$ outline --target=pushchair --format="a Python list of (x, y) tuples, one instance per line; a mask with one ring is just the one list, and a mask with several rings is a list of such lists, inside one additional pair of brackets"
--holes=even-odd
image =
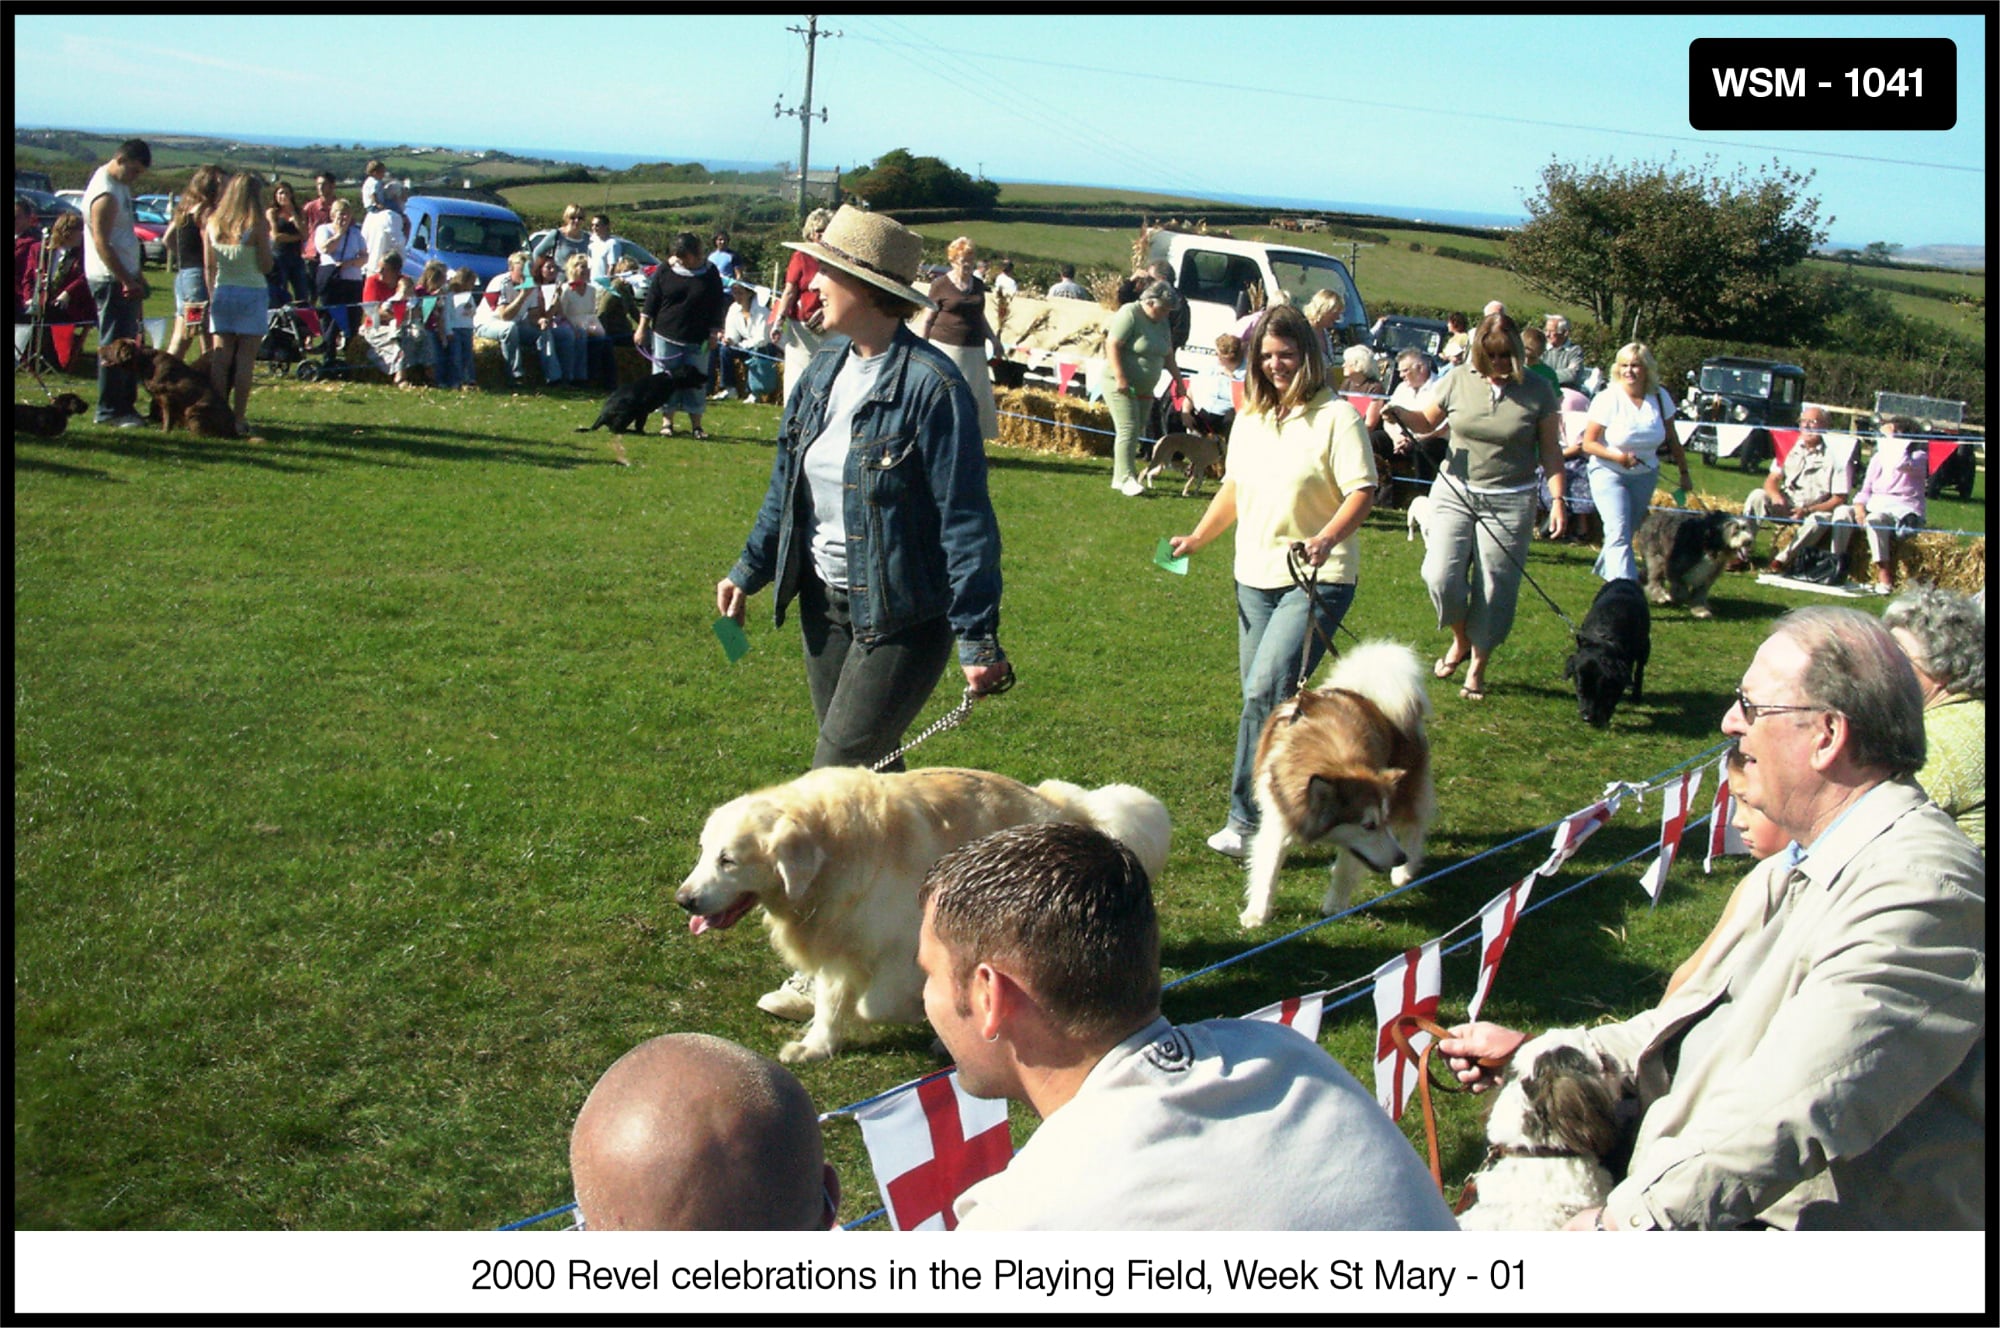
[(312, 335), (300, 311), (287, 303), (269, 309), (267, 329), (261, 340), (256, 357), (258, 361), (270, 364), (278, 376), (289, 376), (294, 365), (300, 364), (308, 356)]
[(291, 374), (296, 364), (296, 381), (309, 382), (325, 379), (345, 379), (353, 368), (339, 353), (345, 339), (334, 322), (325, 311), (304, 305), (283, 305), (271, 310), (267, 330), (259, 349), (258, 358), (272, 363), (280, 375)]

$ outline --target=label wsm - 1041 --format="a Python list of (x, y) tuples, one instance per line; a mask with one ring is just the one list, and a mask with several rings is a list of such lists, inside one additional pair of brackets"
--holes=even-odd
[(1950, 130), (1957, 120), (1956, 45), (1946, 38), (1864, 39), (1704, 39), (1689, 43), (1689, 124), (1696, 130)]

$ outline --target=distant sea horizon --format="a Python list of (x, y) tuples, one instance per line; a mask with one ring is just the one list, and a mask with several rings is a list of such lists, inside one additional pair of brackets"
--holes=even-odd
[[(1527, 214), (1427, 208), (1392, 203), (1321, 199), (1291, 196), (1218, 193), (1209, 201), (1286, 210), (1314, 210), (1381, 217), (1410, 222), (1501, 229), (1517, 228), (1526, 222)], [(634, 154), (595, 149), (437, 143), (409, 146), (439, 146), (467, 152), (496, 151), (516, 156), (615, 170), (653, 162), (696, 162), (713, 171), (766, 172), (786, 163), (663, 153)], [(326, 136), (232, 135), (210, 131), (154, 130), (157, 135), (232, 139), (284, 147), (335, 146)], [(1024, 179), (999, 183), (1038, 184), (1157, 193), (1172, 192), (1154, 187), (1091, 181)], [(23, 129), (57, 128), (90, 133), (126, 134), (130, 129), (71, 125), (17, 125)], [(1981, 241), (1935, 241), (1910, 248), (1983, 249)], [(1831, 238), (1818, 251), (1826, 254), (1845, 248), (1861, 249), (1864, 243)], [(832, 169), (823, 163), (816, 170)]]

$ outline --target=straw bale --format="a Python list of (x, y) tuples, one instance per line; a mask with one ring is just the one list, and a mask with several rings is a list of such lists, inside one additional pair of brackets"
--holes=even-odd
[(1107, 407), (1072, 396), (1062, 396), (1036, 388), (996, 390), (996, 402), (1000, 417), (999, 442), (1012, 446), (1079, 456), (1109, 456), (1111, 448), (1111, 420)]

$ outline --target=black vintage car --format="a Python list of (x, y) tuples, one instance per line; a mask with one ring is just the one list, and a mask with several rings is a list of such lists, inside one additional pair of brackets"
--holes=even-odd
[(1681, 417), (1702, 423), (1686, 442), (1687, 450), (1700, 453), (1709, 465), (1722, 460), (1717, 425), (1749, 425), (1752, 430), (1728, 456), (1745, 471), (1762, 471), (1776, 454), (1767, 428), (1796, 429), (1804, 401), (1805, 370), (1795, 365), (1746, 357), (1718, 356), (1704, 360), (1698, 375), (1689, 373), (1690, 390), (1679, 411)]

